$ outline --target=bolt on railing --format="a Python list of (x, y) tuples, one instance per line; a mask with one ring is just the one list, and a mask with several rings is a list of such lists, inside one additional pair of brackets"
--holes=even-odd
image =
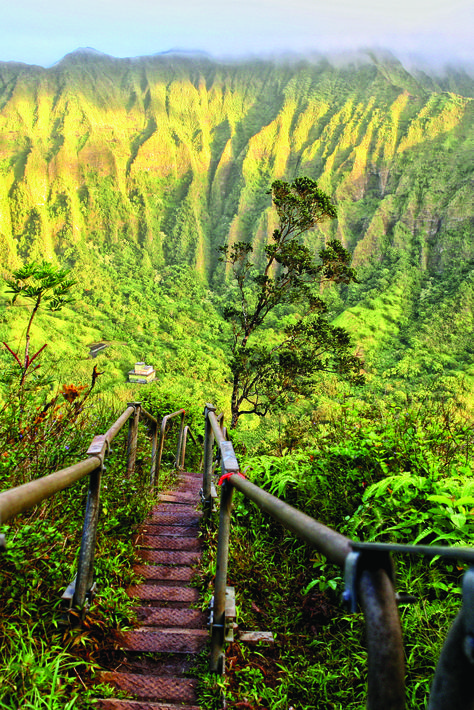
[[(212, 448), (215, 439), (220, 452), (222, 478), (214, 597), (211, 618), (211, 643), (210, 668), (212, 672), (223, 673), (225, 668), (226, 591), (230, 528), (233, 491), (237, 489), (286, 528), (323, 554), (326, 558), (344, 569), (345, 575), (344, 601), (354, 612), (360, 603), (365, 618), (368, 659), (368, 690), (367, 707), (371, 710), (401, 710), (405, 709), (404, 656), (402, 636), (393, 581), (393, 570), (390, 556), (392, 552), (455, 558), (471, 565), (463, 578), (463, 606), (452, 626), (442, 650), (433, 681), (428, 710), (472, 710), (474, 706), (474, 684), (472, 680), (474, 669), (474, 548), (446, 548), (435, 546), (399, 545), (355, 542), (331, 529), (253, 484), (240, 474), (239, 466), (231, 443), (226, 440), (213, 406), (207, 403), (205, 410), (205, 458), (204, 477), (211, 474)], [(211, 499), (205, 497), (205, 505)]]

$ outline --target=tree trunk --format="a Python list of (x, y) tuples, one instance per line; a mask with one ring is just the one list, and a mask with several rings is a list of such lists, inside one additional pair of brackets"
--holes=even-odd
[(235, 430), (239, 417), (239, 404), (238, 397), (239, 383), (239, 379), (238, 375), (234, 375), (233, 386), (231, 401), (231, 424), (230, 428)]

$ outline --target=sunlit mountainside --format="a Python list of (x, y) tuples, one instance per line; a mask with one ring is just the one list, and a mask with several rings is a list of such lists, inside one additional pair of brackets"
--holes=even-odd
[[(164, 55), (123, 60), (81, 50), (49, 69), (9, 63), (0, 64), (0, 238), (2, 267), (10, 270), (28, 259), (52, 258), (73, 266), (80, 281), (74, 310), (62, 312), (57, 333), (67, 331), (69, 346), (58, 337), (57, 352), (67, 352), (73, 342), (78, 361), (87, 357), (87, 343), (107, 340), (111, 377), (126, 371), (132, 359), (160, 358), (162, 369), (212, 381), (213, 352), (220, 353), (222, 323), (215, 309), (224, 275), (216, 248), (230, 240), (252, 240), (259, 253), (277, 223), (268, 190), (273, 179), (309, 175), (335, 199), (340, 218), (307, 237), (315, 248), (328, 236), (338, 236), (353, 253), (360, 283), (327, 294), (336, 318), (352, 331), (370, 376), (385, 373), (387, 386), (396, 389), (440, 374), (446, 387), (474, 374), (473, 318), (474, 212), (473, 182), (474, 132), (474, 79), (458, 68), (437, 76), (405, 67), (392, 56), (369, 54), (344, 62), (292, 60), (220, 63), (201, 56)], [(18, 335), (14, 311), (6, 311), (1, 339)]]

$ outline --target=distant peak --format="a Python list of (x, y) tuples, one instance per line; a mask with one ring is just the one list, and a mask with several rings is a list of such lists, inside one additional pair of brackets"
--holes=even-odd
[(77, 49), (72, 52), (65, 55), (57, 64), (72, 63), (76, 62), (78, 60), (82, 61), (86, 61), (92, 59), (97, 59), (101, 58), (106, 59), (111, 59), (112, 57), (105, 53), (99, 51), (91, 47), (82, 47)]

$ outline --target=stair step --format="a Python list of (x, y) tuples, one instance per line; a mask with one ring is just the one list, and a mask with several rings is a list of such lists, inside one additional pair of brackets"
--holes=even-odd
[(140, 557), (145, 561), (146, 561), (158, 564), (179, 565), (193, 565), (199, 560), (199, 553), (191, 551), (154, 549), (152, 550), (140, 550)]
[(203, 612), (193, 609), (174, 609), (167, 607), (135, 607), (134, 611), (136, 612), (138, 620), (143, 623), (148, 627), (158, 626), (163, 627), (173, 627), (202, 628), (206, 626), (207, 620), (207, 615)]
[(121, 646), (124, 650), (140, 652), (179, 653), (199, 653), (204, 647), (208, 641), (209, 635), (206, 630), (198, 629), (180, 629), (172, 628), (156, 630), (145, 627), (139, 630), (123, 632), (117, 635), (117, 639)]
[(197, 508), (198, 501), (191, 503), (181, 503), (181, 504), (170, 502), (162, 502), (157, 505), (152, 509), (151, 514), (152, 516), (158, 513), (164, 512), (169, 513), (179, 513), (184, 514), (188, 512), (202, 517), (202, 514)]
[(173, 503), (181, 505), (197, 505), (198, 501), (200, 500), (199, 496), (193, 493), (189, 493), (183, 492), (176, 491), (170, 492), (163, 493), (159, 495), (159, 499), (161, 502), (169, 504)]
[(195, 690), (197, 685), (197, 681), (193, 679), (163, 677), (105, 671), (100, 674), (100, 681), (104, 683), (108, 683), (129, 694), (138, 696), (142, 699), (148, 699), (158, 701), (168, 701), (194, 704), (196, 700)]
[(186, 511), (182, 513), (171, 511), (170, 513), (166, 512), (158, 512), (154, 513), (148, 518), (144, 524), (144, 529), (148, 528), (151, 525), (155, 526), (158, 525), (185, 526), (198, 526), (201, 519), (200, 515), (193, 512), (188, 512)]
[(199, 525), (202, 515), (192, 510), (185, 510), (181, 512), (178, 510), (161, 510), (154, 513), (152, 513), (145, 523), (146, 526), (150, 525), (186, 525), (191, 526)]
[(97, 699), (95, 707), (99, 710), (200, 710), (199, 706), (194, 705), (170, 704), (157, 703), (153, 702), (116, 699)]
[(183, 537), (191, 537), (197, 535), (197, 526), (189, 525), (159, 525), (159, 526), (151, 524), (147, 521), (144, 526), (144, 530), (149, 529), (150, 534), (152, 528), (156, 529), (160, 536)]
[(144, 546), (153, 547), (153, 549), (166, 550), (180, 550), (193, 551), (202, 549), (200, 540), (196, 538), (196, 528), (195, 530), (195, 535), (190, 537), (172, 537), (165, 535), (154, 535), (146, 534), (141, 536), (140, 543)]
[(197, 589), (181, 586), (167, 586), (146, 584), (148, 585), (135, 585), (128, 588), (127, 593), (130, 598), (152, 601), (173, 601), (195, 603), (199, 598), (199, 594)]
[(185, 581), (190, 581), (195, 573), (191, 567), (186, 566), (176, 567), (157, 565), (138, 565), (133, 568), (135, 573), (147, 579), (160, 580)]

